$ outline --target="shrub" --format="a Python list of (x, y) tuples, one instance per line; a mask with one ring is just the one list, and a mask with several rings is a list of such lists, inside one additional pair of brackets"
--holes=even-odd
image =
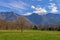
[(32, 29), (35, 30), (37, 30), (38, 29), (36, 25), (33, 25)]

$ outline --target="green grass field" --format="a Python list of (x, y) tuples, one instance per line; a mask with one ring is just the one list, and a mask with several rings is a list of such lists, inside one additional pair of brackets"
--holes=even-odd
[(21, 34), (20, 30), (0, 30), (0, 40), (60, 40), (60, 31), (46, 31), (34, 30), (24, 30), (23, 34), (22, 32)]

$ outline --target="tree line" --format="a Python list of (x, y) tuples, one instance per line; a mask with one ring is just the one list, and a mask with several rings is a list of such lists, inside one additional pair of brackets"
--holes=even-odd
[(43, 25), (45, 26), (41, 25), (37, 26), (35, 25), (33, 29), (40, 30), (45, 30), (56, 31), (60, 31), (60, 24), (55, 24), (51, 25)]
[(30, 30), (28, 29), (39, 30), (51, 30), (49, 31), (53, 30), (60, 31), (60, 24), (47, 25), (41, 25), (37, 26), (33, 24), (31, 25), (27, 20), (26, 21), (22, 15), (21, 17), (19, 17), (16, 21), (16, 22), (9, 21), (3, 20), (0, 19), (0, 30), (19, 30), (24, 31), (22, 30), (27, 29)]

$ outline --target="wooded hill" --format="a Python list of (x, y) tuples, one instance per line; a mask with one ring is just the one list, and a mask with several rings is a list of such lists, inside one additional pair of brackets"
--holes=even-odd
[(12, 30), (17, 29), (17, 30), (21, 29), (21, 27), (24, 29), (31, 29), (32, 27), (32, 25), (25, 17), (21, 16), (14, 22), (12, 21), (8, 21), (0, 19), (0, 30)]

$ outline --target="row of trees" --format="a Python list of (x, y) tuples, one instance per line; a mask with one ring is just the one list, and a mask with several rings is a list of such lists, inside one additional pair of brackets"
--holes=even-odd
[(21, 30), (21, 33), (24, 29), (28, 29), (39, 30), (55, 30), (60, 31), (60, 24), (52, 25), (43, 25), (35, 26), (37, 25), (32, 25), (22, 16), (20, 17), (15, 21), (17, 22), (14, 22), (3, 20), (0, 19), (0, 30), (12, 30), (16, 29), (17, 30)]
[(47, 25), (41, 26), (43, 25), (36, 26), (38, 30), (53, 30), (60, 31), (60, 24), (56, 24), (54, 25)]
[(32, 25), (22, 16), (20, 16), (15, 22), (3, 20), (0, 19), (0, 30), (14, 30), (15, 29), (19, 30), (22, 29), (20, 30), (27, 29), (31, 29)]

